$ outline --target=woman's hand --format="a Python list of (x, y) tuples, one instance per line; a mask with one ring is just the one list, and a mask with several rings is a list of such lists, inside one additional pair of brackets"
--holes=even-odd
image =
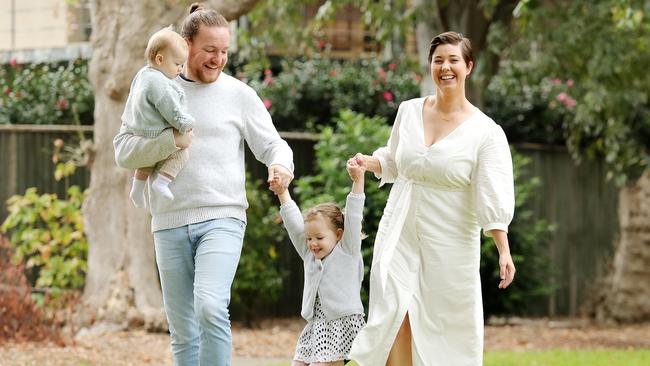
[(188, 148), (190, 145), (192, 141), (193, 135), (193, 130), (189, 130), (186, 134), (181, 134), (178, 130), (174, 129), (173, 130), (175, 144), (178, 148), (183, 149)]
[(501, 280), (498, 286), (498, 288), (504, 289), (510, 285), (513, 281), (516, 270), (511, 256), (509, 252), (499, 255), (500, 277)]

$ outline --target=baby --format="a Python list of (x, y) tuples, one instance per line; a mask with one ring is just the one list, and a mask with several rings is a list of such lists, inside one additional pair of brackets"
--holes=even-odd
[[(125, 109), (122, 115), (122, 121), (128, 131), (139, 136), (154, 138), (161, 134), (166, 128), (174, 128), (181, 134), (192, 133), (194, 119), (187, 111), (185, 96), (183, 91), (174, 80), (181, 72), (184, 63), (188, 56), (188, 47), (186, 41), (177, 33), (168, 27), (160, 30), (153, 34), (149, 40), (145, 53), (147, 65), (138, 71), (132, 82)], [(130, 194), (132, 200), (136, 207), (145, 207), (145, 199), (144, 190), (147, 180), (155, 168), (158, 174), (151, 184), (150, 188), (170, 200), (175, 199), (169, 186), (173, 180), (182, 169), (189, 157), (188, 149), (182, 149), (173, 153), (166, 159), (157, 163), (155, 167), (144, 167), (136, 170)]]

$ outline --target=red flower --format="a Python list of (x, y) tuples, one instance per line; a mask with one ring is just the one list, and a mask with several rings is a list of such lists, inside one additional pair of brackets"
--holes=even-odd
[(16, 66), (17, 64), (17, 59), (15, 58), (11, 58), (9, 62), (10, 66)]
[(394, 96), (393, 95), (390, 91), (387, 91), (383, 93), (383, 98), (388, 102), (390, 102), (394, 100)]
[(388, 66), (389, 70), (393, 71), (396, 70), (397, 66), (395, 63), (389, 63)]
[(334, 69), (330, 71), (330, 76), (332, 77), (336, 77), (337, 75), (337, 71), (338, 70)]
[(267, 110), (271, 108), (272, 104), (271, 100), (267, 99), (264, 99), (263, 103)]
[(11, 88), (8, 86), (6, 86), (4, 90), (4, 92), (7, 96), (8, 95), (11, 93)]
[(323, 39), (321, 39), (317, 41), (317, 48), (321, 50), (325, 48), (327, 44), (327, 41)]
[(68, 101), (64, 99), (61, 99), (56, 102), (56, 108), (59, 110), (64, 110), (68, 109), (69, 105), (69, 103)]

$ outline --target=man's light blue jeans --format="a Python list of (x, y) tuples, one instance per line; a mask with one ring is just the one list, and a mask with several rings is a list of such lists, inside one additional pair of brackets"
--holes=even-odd
[(156, 257), (161, 283), (165, 310), (171, 333), (171, 344), (174, 361), (176, 366), (229, 366), (231, 362), (231, 346), (232, 340), (228, 308), (232, 283), (240, 256), (246, 224), (240, 220), (232, 218), (210, 220), (181, 227), (154, 232), (154, 238)]

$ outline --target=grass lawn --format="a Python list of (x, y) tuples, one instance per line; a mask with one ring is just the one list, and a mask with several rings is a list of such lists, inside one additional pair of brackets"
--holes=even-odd
[(484, 366), (645, 366), (650, 365), (650, 350), (620, 351), (606, 351), (602, 350), (596, 351), (583, 350), (577, 351), (551, 350), (553, 351), (519, 352), (489, 352), (485, 354), (484, 362)]
[[(593, 351), (585, 350), (575, 351), (553, 350), (551, 351), (519, 352), (489, 352), (485, 354), (484, 361), (484, 366), (646, 366), (650, 365), (650, 350), (618, 351), (607, 351), (603, 350)], [(285, 364), (267, 365), (270, 366), (290, 366), (290, 362)], [(356, 363), (352, 362), (345, 366), (358, 366)]]

